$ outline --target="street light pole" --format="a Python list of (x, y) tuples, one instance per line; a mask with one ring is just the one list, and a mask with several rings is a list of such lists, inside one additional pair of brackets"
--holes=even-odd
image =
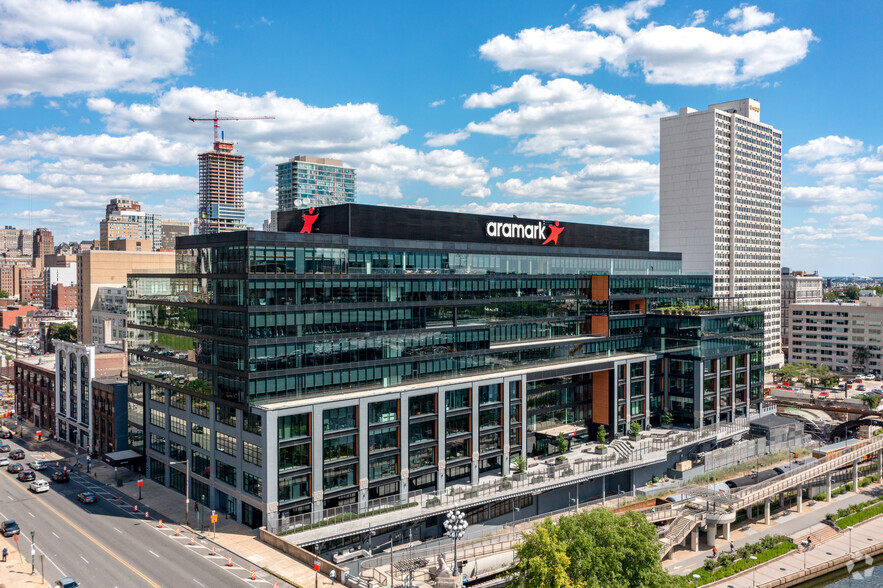
[(32, 566), (31, 575), (35, 575), (35, 530), (30, 530), (31, 538), (31, 560)]
[(852, 558), (852, 552), (853, 554), (852, 547), (852, 536), (853, 526), (848, 526), (847, 529), (849, 532), (849, 554), (851, 560)]
[(753, 563), (752, 567), (753, 571), (752, 588), (756, 588), (756, 563), (757, 557), (751, 554), (750, 558), (753, 562)]
[(443, 526), (446, 530), (446, 534), (454, 540), (454, 570), (460, 578), (460, 571), (457, 552), (457, 548), (458, 540), (464, 536), (468, 524), (464, 513), (458, 509), (455, 504), (455, 509), (449, 512)]
[(189, 526), (189, 520), (190, 488), (190, 477), (189, 458), (182, 461), (173, 461), (169, 462), (169, 465), (185, 464), (185, 474), (186, 478), (185, 485), (185, 524)]

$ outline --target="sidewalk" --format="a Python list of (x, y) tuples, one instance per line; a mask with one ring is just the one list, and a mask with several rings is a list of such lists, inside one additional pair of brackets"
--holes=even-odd
[[(137, 481), (141, 476), (124, 468), (115, 473), (113, 467), (93, 458), (89, 474), (94, 480), (112, 487), (139, 503), (139, 509), (148, 513), (152, 522), (163, 516), (163, 527), (180, 527), (182, 533), (195, 534), (213, 543), (222, 551), (226, 551), (253, 564), (257, 568), (261, 568), (281, 579), (278, 586), (290, 585), (302, 588), (332, 586), (330, 578), (320, 575), (316, 585), (316, 574), (312, 568), (260, 541), (257, 531), (221, 515), (213, 531), (207, 521), (211, 511), (200, 505), (200, 515), (194, 509), (196, 501), (191, 498), (188, 526), (184, 495), (146, 478), (141, 489), (142, 499), (138, 500), (139, 492)], [(23, 436), (18, 437), (18, 425), (13, 430), (16, 434), (13, 440), (36, 454), (44, 453), (48, 461), (66, 460), (71, 465), (74, 461), (74, 447), (57, 441), (37, 440), (34, 427), (24, 424), (22, 428)], [(80, 452), (78, 474), (87, 475), (85, 456)], [(199, 534), (196, 530), (200, 516), (204, 517), (204, 532)], [(123, 482), (122, 487), (117, 487), (114, 475), (118, 475)], [(27, 587), (34, 584), (20, 584)]]
[(39, 556), (36, 562), (35, 574), (31, 576), (30, 543), (21, 536), (18, 543), (22, 547), (21, 555), (12, 537), (4, 537), (0, 534), (0, 551), (4, 547), (8, 549), (8, 557), (5, 563), (0, 562), (0, 570), (2, 570), (2, 581), (0, 581), (0, 588), (29, 588), (37, 586), (50, 586), (54, 579), (47, 579), (44, 583), (40, 574), (40, 567)]

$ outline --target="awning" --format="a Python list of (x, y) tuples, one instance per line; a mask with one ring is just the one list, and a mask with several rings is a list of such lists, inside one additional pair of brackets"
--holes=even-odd
[(562, 434), (565, 438), (569, 438), (579, 434), (586, 433), (587, 429), (586, 427), (572, 424), (565, 424), (546, 429), (536, 431), (536, 434), (556, 438)]
[(103, 460), (110, 465), (116, 467), (122, 467), (136, 464), (140, 464), (144, 462), (144, 456), (133, 450), (129, 449), (110, 453), (103, 455)]

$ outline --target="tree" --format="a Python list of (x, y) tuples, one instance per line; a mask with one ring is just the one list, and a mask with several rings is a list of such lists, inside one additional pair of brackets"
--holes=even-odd
[(660, 588), (680, 585), (681, 579), (667, 574), (662, 568), (658, 550), (657, 531), (654, 525), (648, 522), (643, 514), (631, 511), (618, 515), (604, 508), (597, 508), (586, 512), (562, 517), (556, 525), (548, 518), (532, 531), (525, 533), (524, 542), (516, 548), (518, 562), (513, 568), (514, 573), (510, 586), (540, 587), (552, 586), (582, 588), (620, 587), (627, 588), (639, 587)]
[(870, 352), (867, 347), (862, 346), (858, 346), (853, 349), (852, 357), (852, 361), (854, 365), (864, 366), (870, 358)]
[(640, 434), (641, 428), (641, 424), (636, 421), (632, 421), (630, 424), (630, 431), (632, 436), (636, 437)]
[(674, 422), (674, 416), (670, 411), (666, 411), (661, 414), (660, 421), (661, 425), (666, 426), (671, 426)]
[(569, 442), (565, 438), (563, 434), (559, 433), (557, 440), (557, 445), (559, 453), (563, 455), (563, 454), (567, 452), (569, 448)]
[(514, 459), (515, 471), (516, 474), (524, 474), (527, 469), (527, 463), (524, 457), (520, 454)]
[(600, 425), (597, 431), (596, 437), (596, 441), (598, 444), (602, 444), (606, 443), (607, 433), (606, 429), (604, 425)]
[(829, 388), (836, 386), (839, 382), (839, 376), (832, 373), (828, 373), (820, 378), (819, 381), (822, 387)]
[(880, 404), (881, 400), (882, 399), (880, 395), (872, 393), (860, 395), (860, 399), (867, 405), (870, 410), (876, 410)]
[(844, 293), (845, 297), (850, 300), (858, 300), (860, 291), (859, 287), (854, 285), (849, 285), (846, 289)]
[(55, 339), (68, 342), (77, 342), (77, 328), (74, 322), (67, 322), (56, 326), (52, 330), (52, 338)]
[(0, 290), (0, 299), (10, 298), (8, 297), (10, 297), (7, 291), (3, 290)]

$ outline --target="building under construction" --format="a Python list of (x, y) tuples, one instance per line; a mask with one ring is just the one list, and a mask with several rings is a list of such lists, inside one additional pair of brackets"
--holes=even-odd
[(199, 166), (199, 197), (198, 218), (195, 220), (198, 234), (211, 234), (245, 229), (244, 221), (245, 215), (243, 197), (243, 182), (244, 156), (233, 153), (233, 143), (214, 141), (214, 151), (198, 154)]

